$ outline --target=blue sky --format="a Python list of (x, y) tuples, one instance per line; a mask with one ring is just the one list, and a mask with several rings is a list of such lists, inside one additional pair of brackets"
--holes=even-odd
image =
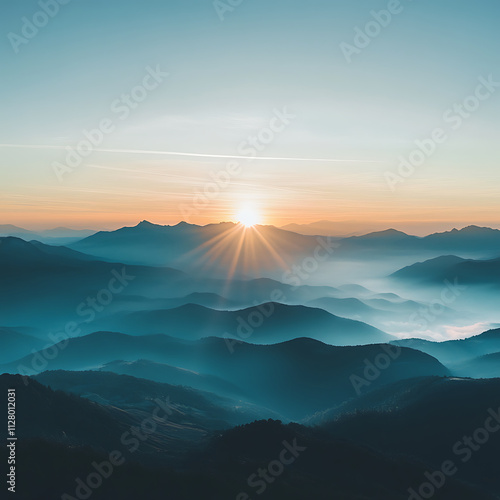
[[(401, 0), (402, 10), (349, 64), (339, 45), (353, 42), (356, 25), (362, 29), (372, 18), (371, 11), (387, 9), (388, 1), (317, 1), (245, 0), (221, 21), (211, 0), (156, 1), (74, 0), (60, 7), (59, 13), (15, 54), (8, 33), (20, 34), (24, 16), (31, 20), (41, 6), (34, 0), (6, 4), (0, 24), (2, 72), (0, 83), (1, 144), (52, 146), (56, 149), (0, 148), (5, 222), (48, 224), (75, 220), (78, 226), (85, 212), (94, 224), (119, 224), (139, 218), (141, 210), (165, 224), (181, 219), (180, 204), (190, 203), (195, 189), (205, 187), (208, 173), (225, 168), (226, 159), (95, 152), (60, 183), (53, 173), (53, 161), (65, 162), (64, 146), (76, 146), (84, 131), (95, 128), (103, 118), (112, 118), (117, 129), (106, 137), (101, 148), (117, 150), (153, 150), (236, 156), (242, 140), (268, 126), (275, 110), (288, 109), (296, 118), (265, 149), (264, 157), (342, 160), (333, 162), (255, 161), (204, 210), (194, 214), (194, 223), (231, 218), (242, 198), (256, 205), (269, 223), (374, 217), (385, 220), (397, 211), (394, 220), (440, 220), (448, 222), (492, 222), (499, 209), (493, 184), (499, 180), (498, 149), (500, 90), (485, 101), (421, 168), (391, 191), (383, 174), (397, 169), (399, 155), (408, 155), (417, 139), (426, 138), (435, 127), (443, 126), (442, 113), (474, 92), (480, 76), (500, 79), (499, 28), (500, 4), (493, 0), (474, 1)], [(142, 81), (148, 67), (158, 67), (170, 74), (124, 121), (110, 111), (111, 103)], [(304, 203), (305, 211), (289, 213), (295, 199)]]

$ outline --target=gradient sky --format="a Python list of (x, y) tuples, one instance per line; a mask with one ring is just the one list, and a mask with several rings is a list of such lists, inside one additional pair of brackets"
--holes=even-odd
[[(500, 82), (499, 0), (460, 1), (401, 0), (403, 11), (348, 64), (339, 45), (353, 42), (356, 26), (362, 28), (372, 19), (370, 11), (387, 8), (388, 1), (282, 0), (245, 0), (221, 21), (211, 0), (99, 0), (71, 0), (15, 54), (9, 36), (20, 35), (24, 16), (31, 20), (41, 6), (34, 0), (5, 3), (0, 21), (2, 72), (0, 82), (0, 197), (1, 222), (32, 228), (60, 226), (111, 228), (145, 219), (166, 225), (183, 220), (200, 224), (235, 219), (243, 206), (257, 210), (263, 223), (280, 225), (292, 222), (306, 223), (321, 219), (366, 221), (367, 226), (385, 224), (417, 232), (430, 223), (433, 229), (473, 223), (500, 227), (499, 167), (500, 87), (456, 130), (442, 120), (444, 112), (473, 93), (481, 76)], [(409, 156), (415, 140), (427, 138), (436, 127), (445, 128), (449, 137), (426, 162), (392, 192), (384, 176), (387, 171), (396, 172), (399, 155)], [(58, 181), (52, 163), (65, 161), (65, 146), (73, 147), (104, 118), (112, 119), (115, 129), (81, 165)], [(241, 156), (241, 143), (268, 126), (276, 110), (286, 109), (296, 117), (258, 155), (269, 159), (230, 159), (219, 156)], [(111, 108), (113, 102), (142, 81), (148, 67), (158, 67), (170, 75), (123, 120)], [(204, 190), (211, 181), (210, 174), (219, 172), (236, 160), (241, 171), (205, 205), (195, 199), (195, 190)], [(195, 153), (214, 157), (143, 153), (146, 151)]]

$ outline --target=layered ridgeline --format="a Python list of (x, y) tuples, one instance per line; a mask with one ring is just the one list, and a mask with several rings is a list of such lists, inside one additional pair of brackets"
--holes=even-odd
[[(224, 281), (191, 276), (175, 269), (128, 265), (101, 261), (89, 256), (64, 247), (55, 247), (33, 242), (29, 243), (17, 238), (2, 238), (0, 242), (0, 268), (3, 279), (0, 285), (0, 297), (5, 308), (2, 313), (2, 325), (14, 329), (19, 325), (48, 330), (62, 330), (69, 337), (101, 329), (121, 331), (134, 334), (167, 333), (176, 337), (193, 339), (211, 335), (245, 339), (252, 337), (252, 341), (269, 343), (290, 340), (297, 337), (310, 337), (337, 345), (350, 345), (387, 342), (392, 338), (380, 330), (362, 322), (341, 318), (321, 309), (296, 305), (287, 306), (269, 301), (274, 299), (295, 304), (300, 304), (328, 297), (344, 297), (347, 292), (331, 287), (294, 286), (269, 279), (241, 280)], [(26, 308), (32, 312), (29, 316), (21, 314)], [(346, 317), (352, 316), (352, 311), (344, 310)], [(248, 304), (259, 304), (248, 309)], [(211, 308), (227, 309), (220, 312)], [(38, 347), (34, 342), (32, 348)]]
[(454, 340), (439, 342), (435, 342), (419, 339), (410, 339), (394, 341), (394, 344), (401, 346), (419, 350), (428, 354), (436, 358), (449, 367), (452, 372), (461, 376), (482, 378), (495, 377), (500, 377), (500, 364), (497, 364), (500, 354), (500, 329), (494, 329), (479, 335), (460, 340)]
[(443, 282), (451, 278), (458, 281), (464, 285), (487, 285), (497, 288), (500, 286), (500, 258), (485, 260), (464, 259), (456, 256), (450, 255), (428, 260), (424, 262), (414, 264), (398, 271), (390, 276), (394, 279), (421, 284), (438, 285), (442, 286)]
[[(0, 271), (2, 278), (0, 285), (0, 300), (3, 305), (1, 319), (2, 326), (16, 327), (20, 325), (43, 329), (61, 328), (69, 321), (76, 322), (84, 320), (84, 310), (89, 309), (89, 299), (98, 305), (93, 308), (95, 313), (103, 309), (103, 302), (112, 309), (116, 303), (117, 298), (127, 293), (138, 294), (146, 291), (158, 297), (172, 292), (173, 288), (186, 277), (182, 272), (167, 268), (151, 268), (127, 266), (117, 263), (99, 261), (89, 256), (64, 247), (56, 247), (34, 242), (30, 243), (19, 238), (0, 238)], [(98, 293), (103, 294), (99, 304)], [(25, 313), (26, 309), (30, 311), (29, 315)]]
[(189, 379), (189, 386), (202, 390), (211, 389), (221, 396), (234, 397), (268, 408), (286, 419), (297, 420), (340, 403), (355, 396), (360, 392), (404, 378), (428, 375), (446, 375), (449, 371), (434, 358), (418, 351), (383, 344), (353, 347), (334, 347), (309, 339), (300, 339), (273, 345), (257, 345), (226, 339), (211, 338), (198, 341), (179, 340), (164, 335), (144, 336), (131, 336), (118, 333), (99, 332), (87, 336), (63, 341), (50, 350), (50, 360), (44, 351), (32, 354), (11, 363), (0, 366), (2, 372), (33, 374), (49, 369), (54, 370), (115, 370), (119, 373), (126, 373), (123, 367), (130, 363), (137, 363), (133, 374), (161, 382), (180, 383), (179, 375), (174, 368), (196, 372)]
[[(0, 372), (23, 374), (0, 376), (1, 387), (16, 388), (18, 398), (20, 473), (28, 472), (33, 481), (23, 483), (19, 498), (78, 496), (77, 490), (95, 498), (139, 498), (146, 481), (153, 495), (182, 499), (209, 498), (332, 499), (332, 491), (344, 499), (375, 498), (395, 500), (410, 497), (445, 460), (454, 460), (457, 469), (436, 492), (436, 498), (490, 499), (500, 488), (494, 469), (494, 432), (476, 454), (462, 439), (481, 427), (498, 413), (498, 380), (462, 380), (461, 376), (499, 377), (500, 330), (492, 330), (462, 341), (433, 342), (420, 339), (396, 340), (414, 331), (413, 321), (421, 322), (425, 336), (496, 323), (498, 231), (474, 227), (418, 238), (391, 230), (352, 238), (320, 239), (270, 227), (245, 228), (231, 224), (158, 226), (145, 222), (135, 227), (91, 236), (67, 248), (27, 240), (31, 235), (0, 238)], [(85, 478), (109, 459), (111, 450), (119, 450), (125, 461), (95, 489), (88, 486)], [(251, 476), (279, 459), (284, 449), (294, 460), (282, 468), (278, 482)]]
[[(250, 280), (234, 279), (230, 281), (208, 278), (202, 275), (189, 275), (178, 270), (164, 267), (135, 266), (115, 260), (109, 262), (63, 247), (50, 246), (17, 238), (0, 238), (0, 270), (2, 277), (0, 284), (0, 298), (3, 305), (1, 325), (13, 327), (21, 325), (42, 328), (47, 324), (49, 328), (59, 327), (67, 321), (92, 321), (106, 308), (106, 315), (116, 311), (168, 308), (193, 303), (213, 307), (236, 309), (274, 300), (282, 302), (300, 303), (326, 296), (345, 296), (342, 292), (332, 287), (295, 286), (270, 279), (256, 279)], [(31, 310), (30, 316), (23, 315), (20, 305)]]
[[(129, 326), (140, 321), (141, 314), (145, 317), (144, 331), (151, 333), (163, 332), (178, 335), (167, 319), (186, 314), (188, 318), (182, 318), (179, 324), (190, 323), (192, 314), (216, 318), (217, 313), (196, 309), (196, 305), (217, 310), (241, 311), (236, 315), (224, 314), (217, 320), (230, 335), (239, 328), (248, 335), (249, 327), (241, 324), (239, 317), (248, 324), (247, 315), (253, 317), (252, 307), (273, 302), (322, 309), (338, 317), (334, 318), (302, 308), (288, 309), (285, 313), (297, 319), (299, 324), (309, 323), (325, 324), (326, 328), (318, 332), (315, 326), (306, 328), (312, 332), (297, 332), (291, 324), (288, 337), (285, 331), (276, 336), (276, 341), (289, 339), (295, 336), (308, 336), (329, 342), (329, 328), (335, 328), (332, 343), (349, 344), (388, 341), (379, 330), (396, 334), (416, 328), (408, 319), (418, 317), (422, 308), (429, 308), (436, 292), (429, 292), (417, 301), (404, 299), (405, 292), (411, 292), (411, 284), (398, 291), (400, 295), (392, 293), (376, 293), (358, 285), (342, 286), (311, 286), (310, 280), (300, 280), (297, 275), (281, 275), (285, 282), (267, 278), (231, 280), (208, 278), (201, 274), (187, 274), (172, 268), (141, 266), (98, 260), (94, 257), (63, 247), (56, 247), (34, 242), (29, 243), (17, 238), (0, 238), (0, 269), (3, 279), (0, 285), (0, 297), (4, 305), (1, 326), (12, 327), (27, 326), (44, 330), (64, 330), (68, 323), (78, 323), (72, 330), (80, 334), (102, 329), (141, 333), (136, 327), (134, 332)], [(439, 321), (446, 324), (475, 319), (475, 307), (483, 314), (482, 308), (494, 298), (467, 296), (469, 302), (475, 305), (469, 312), (463, 303), (442, 305)], [(263, 334), (273, 322), (272, 318), (266, 320), (258, 333)], [(214, 327), (207, 333), (211, 335), (223, 335), (227, 332)], [(339, 318), (345, 318), (369, 324), (348, 324)], [(353, 329), (360, 333), (350, 340), (345, 338)], [(30, 316), (22, 315), (21, 305), (33, 312)], [(130, 325), (124, 320), (125, 313), (140, 313), (128, 318)], [(164, 311), (178, 307), (182, 308), (176, 313)], [(275, 316), (284, 316), (282, 307)], [(344, 262), (340, 259), (335, 265), (342, 267)], [(344, 332), (337, 331), (335, 324), (340, 325)], [(453, 284), (456, 279), (451, 273), (449, 278)]]
[(31, 241), (35, 240), (44, 243), (52, 245), (65, 245), (76, 242), (95, 233), (97, 231), (89, 230), (78, 230), (62, 227), (46, 230), (36, 231), (32, 231), (12, 225), (7, 224), (5, 225), (0, 225), (0, 237), (15, 237), (23, 239), (27, 241)]
[[(163, 226), (144, 221), (134, 227), (126, 227), (112, 232), (99, 232), (72, 245), (76, 250), (102, 257), (111, 258), (132, 263), (151, 265), (171, 265), (175, 261), (188, 263), (193, 259), (203, 257), (202, 252), (221, 247), (221, 242), (235, 249), (242, 240), (241, 254), (245, 255), (251, 251), (258, 255), (265, 239), (284, 260), (288, 257), (295, 257), (302, 252), (314, 249), (318, 242), (317, 236), (300, 234), (270, 226), (256, 226), (256, 229), (246, 229), (240, 225), (229, 223), (213, 224), (205, 226), (199, 226), (183, 222), (175, 226)], [(462, 256), (487, 257), (497, 257), (500, 243), (500, 230), (471, 226), (460, 230), (434, 234), (424, 237), (411, 236), (399, 231), (389, 230), (345, 238), (333, 238), (332, 247), (337, 254), (351, 253), (357, 256), (370, 250), (374, 254), (385, 253), (391, 254), (395, 253), (411, 255), (418, 253), (438, 256), (456, 252)], [(255, 233), (260, 234), (255, 239), (248, 237)], [(315, 233), (328, 237), (328, 233)], [(249, 246), (258, 245), (250, 251)], [(248, 239), (242, 238), (243, 232)], [(184, 258), (183, 254), (191, 254)], [(269, 253), (269, 247), (264, 252)]]
[[(10, 225), (0, 225), (0, 237), (13, 236), (29, 241), (36, 240), (50, 244), (72, 244), (82, 252), (117, 260), (150, 265), (165, 265), (168, 259), (177, 259), (185, 250), (189, 252), (212, 240), (217, 242), (234, 233), (238, 233), (238, 225), (230, 223), (212, 224), (205, 226), (199, 226), (182, 222), (174, 226), (163, 226), (144, 221), (133, 227), (127, 227), (114, 231), (77, 230), (62, 228), (36, 232)], [(258, 226), (262, 236), (271, 240), (276, 240), (278, 253), (287, 244), (287, 254), (291, 252), (293, 246), (305, 248), (315, 241), (317, 236), (332, 237), (338, 252), (365, 253), (369, 250), (372, 254), (380, 252), (405, 254), (412, 255), (416, 252), (437, 256), (455, 254), (469, 258), (483, 259), (497, 257), (500, 243), (500, 231), (486, 227), (470, 226), (462, 229), (433, 234), (423, 237), (417, 237), (392, 229), (374, 232), (362, 231), (359, 235), (353, 236), (346, 235), (352, 230), (326, 221), (308, 225), (290, 224), (281, 228), (269, 226)], [(165, 247), (169, 250), (162, 252), (159, 247)], [(138, 237), (147, 241), (133, 241)], [(141, 257), (137, 251), (146, 252)]]
[(492, 229), (487, 227), (469, 226), (459, 230), (455, 229), (440, 233), (436, 233), (423, 237), (412, 236), (394, 229), (372, 232), (365, 231), (359, 235), (344, 237), (338, 235), (349, 233), (349, 229), (338, 230), (333, 222), (322, 221), (322, 223), (303, 226), (295, 224), (285, 225), (282, 229), (308, 235), (326, 235), (333, 236), (338, 245), (337, 253), (350, 252), (355, 255), (368, 252), (377, 257), (384, 254), (393, 256), (399, 254), (413, 255), (419, 253), (428, 257), (446, 255), (455, 253), (463, 257), (481, 259), (493, 258), (499, 256), (500, 230)]
[(178, 308), (128, 313), (123, 313), (94, 323), (91, 328), (112, 329), (125, 333), (139, 335), (162, 333), (180, 338), (192, 340), (213, 336), (250, 341), (254, 343), (264, 343), (269, 344), (291, 340), (301, 337), (307, 337), (337, 346), (383, 343), (395, 338), (365, 323), (335, 316), (321, 309), (302, 306), (293, 306), (270, 302), (242, 310), (230, 311), (220, 311), (193, 304), (188, 304)]
[(203, 272), (205, 276), (227, 276), (228, 272), (235, 276), (258, 276), (264, 271), (270, 273), (283, 271), (306, 255), (313, 255), (319, 244), (323, 245), (317, 250), (327, 257), (333, 253), (333, 247), (328, 246), (328, 240), (298, 234), (278, 229), (272, 226), (258, 226), (247, 228), (240, 224), (224, 223), (199, 226), (182, 222), (174, 226), (161, 226), (144, 221), (134, 227), (126, 227), (110, 232), (99, 232), (70, 246), (76, 250), (107, 259), (114, 259), (130, 264), (154, 266), (169, 266), (192, 272)]

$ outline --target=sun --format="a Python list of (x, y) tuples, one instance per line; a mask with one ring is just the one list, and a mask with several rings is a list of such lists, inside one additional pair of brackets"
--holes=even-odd
[(260, 222), (260, 216), (257, 210), (253, 207), (249, 206), (245, 206), (240, 209), (236, 217), (239, 223), (244, 225), (246, 227), (252, 227)]

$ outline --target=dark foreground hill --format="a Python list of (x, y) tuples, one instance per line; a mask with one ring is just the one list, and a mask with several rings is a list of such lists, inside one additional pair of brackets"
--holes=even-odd
[(456, 470), (454, 477), (485, 486), (493, 493), (500, 493), (500, 479), (498, 475), (498, 453), (500, 449), (500, 379), (481, 380), (431, 377), (404, 381), (372, 392), (333, 410), (325, 417), (332, 419), (320, 427), (337, 438), (341, 437), (376, 449), (384, 453), (395, 454), (426, 463), (429, 471), (439, 471), (444, 461), (450, 460), (455, 464)]
[[(206, 450), (195, 455), (176, 470), (170, 467), (145, 466), (134, 460), (127, 460), (115, 466), (109, 476), (96, 475), (96, 470), (109, 471), (110, 455), (87, 448), (62, 446), (42, 440), (27, 440), (20, 443), (19, 454), (25, 457), (18, 470), (21, 475), (27, 471), (31, 480), (20, 483), (15, 497), (22, 500), (46, 500), (50, 498), (73, 500), (78, 492), (96, 500), (136, 500), (141, 497), (150, 500), (192, 500), (198, 498), (209, 500), (259, 498), (273, 500), (360, 500), (408, 500), (408, 485), (415, 484), (426, 473), (425, 465), (390, 456), (341, 440), (333, 439), (298, 426), (285, 426), (275, 421), (262, 421), (225, 433), (208, 444)], [(438, 500), (493, 500), (497, 498), (478, 487), (452, 479), (433, 497)], [(291, 464), (281, 466), (279, 460), (285, 448), (284, 442), (293, 447), (305, 448)], [(257, 478), (259, 470), (265, 471), (268, 480)], [(288, 463), (294, 456), (287, 452), (283, 457)], [(275, 477), (270, 471), (282, 472)]]
[[(0, 375), (0, 391), (16, 388), (19, 433), (17, 474), (19, 479), (16, 498), (35, 500), (58, 498), (69, 500), (83, 496), (108, 500), (163, 499), (191, 500), (198, 497), (217, 500), (221, 498), (286, 500), (325, 499), (357, 500), (364, 498), (379, 500), (403, 500), (409, 497), (408, 489), (419, 485), (441, 456), (441, 447), (454, 432), (468, 426), (483, 407), (498, 400), (498, 383), (460, 385), (440, 389), (453, 381), (433, 379), (406, 382), (411, 395), (407, 400), (399, 390), (402, 416), (394, 406), (390, 412), (357, 422), (364, 414), (351, 416), (324, 427), (310, 428), (294, 424), (284, 425), (276, 420), (263, 420), (224, 431), (210, 433), (188, 422), (202, 422), (206, 413), (213, 411), (213, 403), (201, 400), (197, 393), (186, 393), (180, 388), (168, 388), (175, 396), (165, 402), (161, 412), (152, 412), (151, 398), (164, 396), (164, 385), (101, 373), (78, 374), (46, 373), (39, 379), (104, 400), (100, 404), (60, 391), (55, 392), (33, 380), (11, 375)], [(449, 479), (433, 498), (447, 500), (492, 500), (496, 497), (485, 490), (484, 485), (494, 491), (498, 476), (494, 475), (496, 446), (492, 446), (485, 456), (477, 455), (474, 472), (461, 471)], [(469, 408), (456, 419), (460, 396), (468, 398)], [(175, 445), (178, 434), (184, 435), (183, 447)], [(387, 392), (382, 391), (378, 398), (385, 401)], [(403, 435), (404, 450), (397, 448)], [(456, 418), (450, 428), (450, 416)]]

